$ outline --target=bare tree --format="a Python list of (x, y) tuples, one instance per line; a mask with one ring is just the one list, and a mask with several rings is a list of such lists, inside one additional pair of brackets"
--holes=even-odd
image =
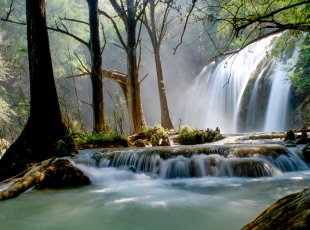
[(135, 133), (143, 130), (146, 126), (142, 105), (140, 87), (142, 80), (139, 79), (139, 63), (138, 59), (137, 48), (139, 43), (140, 35), (141, 30), (137, 30), (137, 26), (140, 19), (143, 15), (146, 6), (148, 1), (120, 0), (109, 0), (115, 11), (125, 27), (126, 31), (126, 40), (122, 36), (120, 30), (113, 16), (103, 10), (99, 10), (99, 14), (103, 15), (111, 20), (119, 40), (121, 44), (121, 47), (125, 50), (127, 58), (127, 75), (126, 80), (122, 79), (123, 89), (125, 96), (127, 104), (129, 114), (129, 118), (131, 133)]
[[(163, 127), (169, 129), (173, 129), (173, 125), (171, 121), (166, 94), (165, 85), (163, 74), (161, 59), (160, 53), (160, 49), (166, 35), (168, 25), (170, 21), (169, 19), (169, 15), (176, 1), (161, 2), (160, 0), (149, 0), (148, 6), (144, 13), (143, 22), (147, 30), (150, 37), (154, 53), (154, 56), (157, 74), (157, 80), (159, 97), (160, 101), (161, 117), (161, 123)], [(162, 8), (159, 10), (163, 14), (161, 18), (157, 17), (156, 12), (157, 8)]]

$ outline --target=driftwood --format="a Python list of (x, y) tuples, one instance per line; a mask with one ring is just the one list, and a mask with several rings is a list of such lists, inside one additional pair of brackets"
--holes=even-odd
[(76, 168), (66, 159), (51, 159), (42, 162), (34, 166), (22, 177), (17, 179), (15, 178), (10, 179), (10, 187), (0, 192), (0, 201), (16, 197), (31, 188), (35, 186), (39, 189), (51, 188), (55, 188), (74, 187), (89, 184), (90, 182), (89, 178), (84, 175), (80, 170)]

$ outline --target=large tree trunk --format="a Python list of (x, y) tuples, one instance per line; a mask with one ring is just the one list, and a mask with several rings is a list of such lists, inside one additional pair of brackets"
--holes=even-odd
[(93, 97), (93, 106), (94, 128), (93, 132), (95, 133), (104, 132), (105, 130), (104, 103), (103, 90), (103, 80), (101, 68), (102, 68), (102, 59), (100, 41), (99, 31), (98, 8), (98, 0), (87, 0), (89, 9), (90, 38), (91, 46), (90, 50), (92, 63), (91, 79), (92, 83)]
[(155, 60), (157, 75), (158, 90), (159, 94), (160, 101), (161, 117), (161, 123), (164, 128), (168, 129), (172, 129), (174, 128), (170, 118), (169, 110), (166, 96), (165, 85), (164, 81), (163, 76), (161, 61), (159, 48), (155, 50), (154, 49)]
[(126, 96), (129, 114), (129, 119), (130, 123), (131, 133), (136, 133), (142, 131), (146, 126), (142, 105), (139, 78), (137, 59), (136, 48), (136, 25), (134, 7), (130, 5), (128, 6), (127, 31), (127, 61), (128, 77), (126, 86), (126, 90), (127, 96)]
[(30, 94), (31, 98), (30, 105), (30, 116), (26, 125), (20, 136), (9, 148), (0, 161), (0, 180), (7, 178), (20, 172), (25, 170), (29, 163), (41, 161), (49, 158), (55, 155), (55, 149), (58, 141), (66, 136), (67, 131), (62, 121), (53, 74), (52, 64), (49, 46), (48, 34), (46, 27), (45, 0), (26, 0), (27, 30), (29, 64), (30, 82)]

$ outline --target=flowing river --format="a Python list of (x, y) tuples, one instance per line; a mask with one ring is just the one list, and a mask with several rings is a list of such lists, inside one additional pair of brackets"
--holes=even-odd
[[(185, 154), (179, 150), (183, 147), (158, 148), (150, 153), (151, 148), (146, 149), (105, 151), (81, 151), (78, 157), (71, 160), (90, 177), (92, 184), (81, 188), (73, 189), (39, 191), (34, 189), (28, 191), (17, 198), (5, 201), (0, 203), (0, 229), (4, 230), (21, 229), (25, 230), (48, 229), (70, 229), (149, 230), (155, 229), (168, 230), (176, 229), (180, 230), (219, 229), (239, 229), (253, 219), (276, 200), (284, 196), (301, 190), (310, 184), (310, 174), (309, 165), (305, 164), (298, 154), (299, 148), (287, 148), (281, 145), (280, 139), (264, 140), (251, 140), (245, 135), (227, 138), (214, 144), (203, 145), (198, 148), (186, 147)], [(245, 162), (254, 167), (249, 175), (248, 166), (244, 166)], [(171, 152), (167, 155), (163, 154), (167, 150)], [(264, 152), (263, 156), (259, 155)]]

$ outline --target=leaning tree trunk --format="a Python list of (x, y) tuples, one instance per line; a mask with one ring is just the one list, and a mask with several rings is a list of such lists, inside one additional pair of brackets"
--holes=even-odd
[(166, 96), (165, 85), (163, 77), (162, 67), (161, 62), (159, 49), (157, 48), (156, 48), (154, 53), (155, 57), (155, 61), (157, 74), (157, 79), (159, 94), (160, 101), (161, 117), (161, 123), (164, 128), (168, 129), (172, 129), (174, 128), (170, 118), (169, 110)]
[(142, 131), (146, 126), (142, 105), (142, 104), (139, 79), (137, 59), (136, 48), (136, 23), (134, 19), (134, 13), (130, 7), (128, 11), (127, 35), (127, 61), (128, 77), (126, 85), (127, 100), (127, 104), (128, 108), (131, 133), (136, 133)]
[(105, 130), (104, 103), (103, 90), (103, 83), (102, 70), (101, 72), (102, 66), (102, 59), (100, 41), (99, 31), (98, 8), (98, 0), (87, 0), (89, 9), (89, 14), (90, 36), (90, 40), (91, 44), (90, 49), (92, 64), (91, 76), (93, 95), (93, 106), (94, 128), (93, 132), (95, 133), (104, 132)]
[(19, 137), (9, 148), (0, 161), (0, 180), (4, 179), (23, 171), (33, 162), (38, 162), (51, 157), (55, 154), (56, 145), (58, 141), (66, 136), (67, 131), (62, 121), (57, 95), (54, 79), (47, 31), (46, 27), (45, 0), (26, 0), (27, 32), (30, 82), (30, 94), (31, 98), (30, 105), (30, 116), (24, 129)]

